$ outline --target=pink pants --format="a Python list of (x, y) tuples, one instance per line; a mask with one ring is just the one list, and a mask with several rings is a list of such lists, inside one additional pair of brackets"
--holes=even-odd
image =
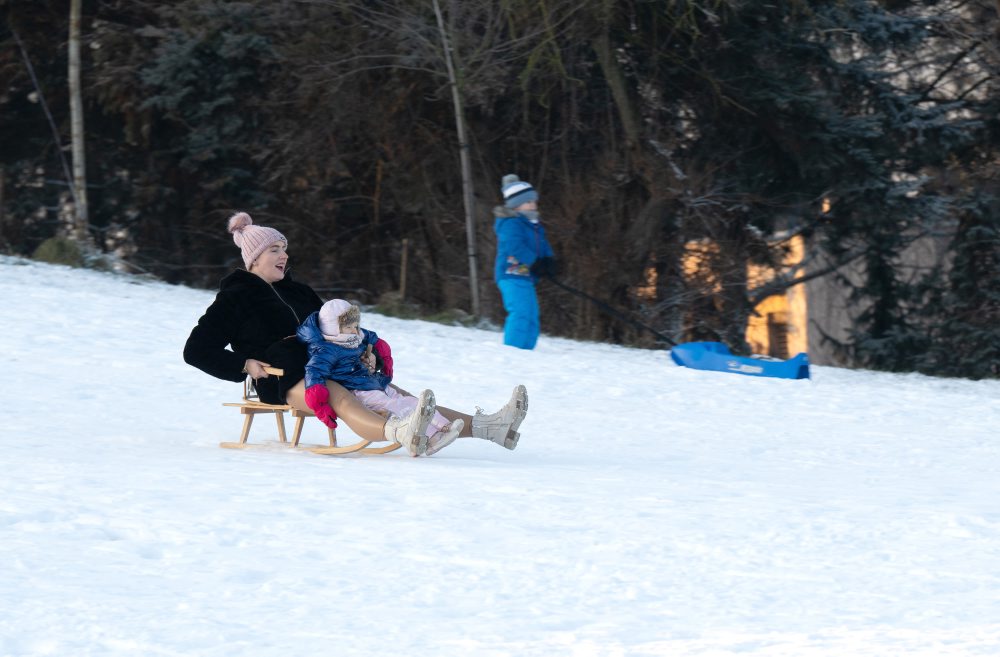
[[(356, 390), (352, 391), (365, 407), (374, 411), (387, 411), (393, 415), (400, 417), (406, 416), (416, 408), (418, 401), (416, 397), (401, 394), (394, 388), (388, 386), (383, 390)], [(426, 433), (429, 437), (449, 424), (449, 420), (440, 413), (436, 411), (427, 428)]]

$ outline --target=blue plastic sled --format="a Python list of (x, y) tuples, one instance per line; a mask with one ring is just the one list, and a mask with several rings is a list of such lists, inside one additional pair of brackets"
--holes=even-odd
[(803, 352), (788, 360), (778, 360), (766, 358), (734, 356), (725, 344), (718, 342), (693, 342), (676, 345), (671, 350), (671, 357), (678, 365), (703, 370), (729, 372), (755, 376), (795, 379), (810, 378), (808, 356)]

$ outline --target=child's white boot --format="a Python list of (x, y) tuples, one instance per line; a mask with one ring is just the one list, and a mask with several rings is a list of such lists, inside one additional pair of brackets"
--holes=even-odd
[(429, 456), (437, 452), (446, 447), (455, 441), (464, 427), (464, 421), (461, 419), (456, 419), (429, 437), (425, 456)]
[(474, 437), (489, 440), (512, 450), (516, 447), (520, 434), (516, 431), (526, 415), (528, 404), (527, 392), (525, 386), (519, 385), (514, 388), (511, 398), (503, 408), (493, 414), (485, 414), (477, 406), (477, 411), (472, 421), (472, 433)]
[(425, 453), (427, 449), (428, 441), (426, 430), (436, 410), (435, 398), (432, 390), (424, 390), (417, 398), (418, 404), (410, 414), (404, 417), (391, 416), (384, 426), (384, 434), (387, 440), (398, 442), (409, 451), (412, 456), (419, 456)]

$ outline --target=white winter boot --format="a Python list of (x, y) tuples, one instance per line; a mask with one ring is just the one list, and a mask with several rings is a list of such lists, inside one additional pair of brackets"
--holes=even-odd
[(485, 414), (477, 406), (477, 411), (472, 421), (472, 433), (474, 437), (490, 440), (511, 450), (515, 449), (520, 435), (517, 431), (526, 414), (528, 407), (528, 400), (525, 386), (519, 385), (514, 388), (511, 398), (503, 408), (492, 414)]
[(409, 451), (412, 456), (418, 456), (423, 454), (427, 451), (428, 438), (425, 433), (429, 423), (434, 415), (436, 407), (434, 393), (430, 390), (424, 390), (418, 397), (418, 404), (410, 414), (404, 417), (389, 417), (384, 427), (384, 434), (387, 440), (398, 442)]
[(431, 436), (429, 437), (425, 456), (429, 456), (437, 452), (446, 447), (455, 441), (464, 427), (464, 421), (461, 419), (456, 419)]

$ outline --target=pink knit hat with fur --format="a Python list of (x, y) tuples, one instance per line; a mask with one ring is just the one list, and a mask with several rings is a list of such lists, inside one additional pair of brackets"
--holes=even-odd
[(278, 230), (268, 227), (253, 225), (251, 217), (246, 212), (239, 212), (230, 217), (228, 221), (228, 231), (233, 234), (234, 241), (240, 249), (247, 270), (249, 270), (256, 259), (273, 244), (279, 241), (284, 241), (287, 247), (288, 241)]

